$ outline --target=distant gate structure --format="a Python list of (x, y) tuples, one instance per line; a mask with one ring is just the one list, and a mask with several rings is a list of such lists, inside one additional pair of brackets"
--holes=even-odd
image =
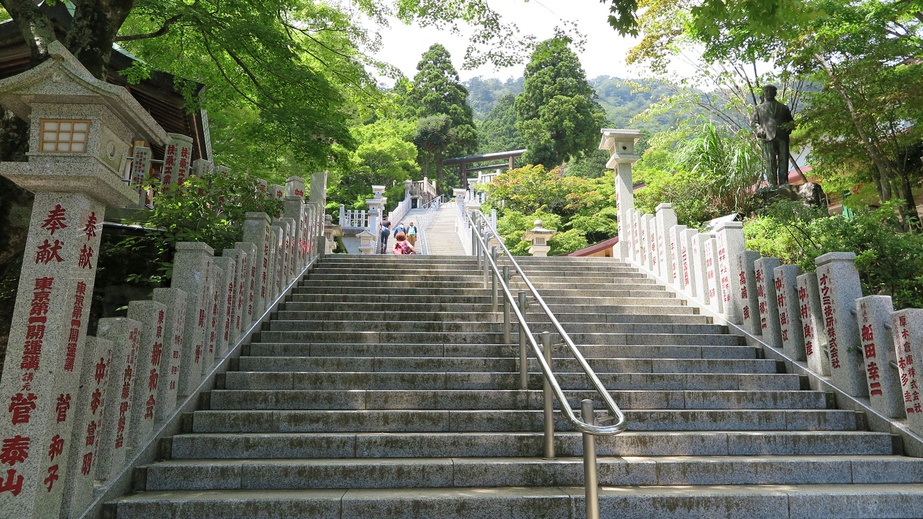
[[(445, 159), (442, 161), (443, 166), (460, 165), (460, 174), (459, 176), (463, 183), (463, 187), (467, 189), (469, 185), (469, 181), (467, 177), (467, 172), (477, 172), (491, 170), (504, 170), (513, 169), (515, 159), (523, 155), (528, 150), (524, 149), (517, 150)], [(470, 164), (478, 164), (486, 162), (494, 162), (505, 159), (507, 163), (493, 164), (473, 167), (469, 167)], [(490, 175), (479, 176), (480, 182), (487, 182), (496, 174)], [(489, 177), (486, 180), (482, 177)]]

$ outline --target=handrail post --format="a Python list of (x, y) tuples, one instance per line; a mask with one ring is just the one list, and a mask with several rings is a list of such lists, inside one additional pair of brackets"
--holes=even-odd
[[(587, 519), (599, 519), (599, 510), (598, 487), (595, 435), (583, 432), (583, 448), (585, 483), (585, 497), (586, 515)], [(592, 399), (585, 399), (581, 401), (581, 418), (586, 423), (596, 425), (593, 402)]]
[[(525, 328), (520, 322), (519, 327), (519, 346), (520, 368), (520, 388), (524, 390), (528, 388), (528, 361), (526, 345), (526, 333)], [(524, 319), (526, 315), (526, 308), (527, 304), (525, 291), (519, 291), (518, 298), (519, 309)]]
[[(485, 272), (489, 272), (492, 286), (491, 293), (492, 311), (495, 315), (498, 310), (498, 277), (496, 272), (489, 268), (489, 265), (485, 265)], [(497, 247), (493, 246), (491, 249), (491, 256), (495, 264), (497, 260)]]
[(483, 251), (483, 285), (485, 289), (488, 287), (488, 279), (490, 276), (490, 262), (488, 257), (489, 253), (486, 247), (482, 247)]
[[(554, 439), (554, 427), (553, 398), (551, 385), (548, 377), (543, 377), (544, 428), (543, 449), (543, 458), (552, 460), (555, 456)], [(551, 334), (547, 331), (540, 333), (543, 353), (546, 361), (550, 369), (552, 366), (552, 353)]]
[[(504, 344), (508, 346), (511, 342), (511, 334), (510, 311), (510, 304), (504, 296), (503, 301), (504, 326), (503, 330), (504, 336)], [(509, 275), (510, 271), (509, 266), (503, 266), (503, 285), (509, 287)]]

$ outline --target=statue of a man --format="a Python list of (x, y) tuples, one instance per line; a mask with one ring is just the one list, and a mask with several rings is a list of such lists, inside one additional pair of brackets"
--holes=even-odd
[(750, 123), (755, 132), (757, 137), (761, 139), (764, 158), (767, 164), (767, 177), (770, 185), (775, 186), (788, 184), (789, 143), (790, 135), (794, 125), (792, 114), (786, 105), (776, 100), (777, 88), (772, 85), (767, 85), (762, 88), (764, 102), (756, 107)]

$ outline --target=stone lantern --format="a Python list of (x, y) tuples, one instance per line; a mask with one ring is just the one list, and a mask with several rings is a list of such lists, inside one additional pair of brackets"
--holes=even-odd
[(333, 224), (332, 216), (328, 214), (325, 217), (324, 227), (325, 247), (325, 254), (332, 254), (336, 246), (335, 238), (338, 237), (343, 236), (343, 230), (341, 226)]
[(50, 59), (26, 72), (0, 81), (0, 103), (31, 124), (28, 162), (0, 162), (0, 174), (35, 194), (34, 203), (0, 391), (0, 442), (17, 441), (25, 448), (15, 464), (4, 467), (3, 483), (0, 487), (0, 506), (6, 517), (29, 518), (59, 517), (63, 490), (69, 479), (68, 459), (72, 449), (75, 414), (84, 409), (70, 409), (70, 402), (77, 402), (80, 373), (84, 366), (87, 324), (93, 291), (103, 218), (106, 208), (136, 205), (140, 195), (125, 183), (131, 142), (141, 140), (163, 145), (168, 135), (125, 89), (95, 78), (57, 41), (49, 46)]
[(531, 242), (532, 246), (530, 247), (529, 252), (532, 256), (539, 257), (546, 257), (551, 247), (547, 243), (558, 231), (542, 228), (542, 220), (535, 220), (533, 229), (526, 231), (522, 239)]
[(640, 130), (612, 129), (602, 129), (602, 138), (598, 148), (609, 151), (610, 159), (605, 166), (616, 169), (615, 184), (619, 241), (614, 247), (615, 256), (620, 259), (627, 259), (631, 249), (631, 220), (634, 209), (632, 171), (632, 165), (639, 160), (640, 156), (636, 153), (635, 146), (637, 142), (642, 136)]
[(356, 235), (359, 241), (359, 247), (360, 254), (368, 255), (376, 253), (377, 246), (377, 235), (372, 233), (367, 228)]

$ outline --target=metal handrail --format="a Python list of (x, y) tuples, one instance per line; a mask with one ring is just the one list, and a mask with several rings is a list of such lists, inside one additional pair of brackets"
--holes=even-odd
[[(517, 306), (507, 283), (493, 257), (488, 252), (487, 242), (481, 230), (468, 211), (464, 211), (467, 221), (471, 225), (472, 233), (476, 238), (497, 279), (504, 280), (499, 284), (509, 305), (513, 309), (521, 327), (520, 334), (526, 334), (544, 375), (559, 402), (561, 411), (566, 415), (569, 422), (579, 431), (590, 434), (607, 436), (619, 434), (627, 429), (627, 420), (619, 408), (562, 326), (501, 240), (499, 244), (538, 303), (593, 385), (610, 414), (606, 419), (618, 420), (614, 425), (601, 426), (577, 418), (566, 397), (528, 326), (525, 316)], [(482, 224), (495, 236), (499, 236), (487, 217), (478, 210), (477, 214)]]

